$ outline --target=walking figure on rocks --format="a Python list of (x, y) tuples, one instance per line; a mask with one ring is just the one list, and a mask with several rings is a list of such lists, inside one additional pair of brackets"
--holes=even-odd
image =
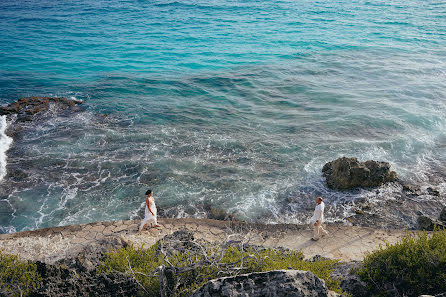
[(157, 210), (154, 199), (152, 190), (148, 189), (145, 194), (146, 195), (145, 204), (145, 216), (143, 220), (142, 220), (139, 228), (139, 232), (142, 232), (147, 226), (149, 224), (153, 227), (160, 227), (162, 226), (157, 223)]
[(314, 230), (314, 234), (312, 240), (316, 241), (319, 240), (321, 234), (323, 236), (328, 235), (328, 232), (324, 229), (322, 225), (324, 221), (324, 211), (325, 205), (323, 201), (322, 197), (318, 196), (315, 201), (316, 201), (316, 205), (313, 216), (311, 219), (311, 222), (313, 226)]

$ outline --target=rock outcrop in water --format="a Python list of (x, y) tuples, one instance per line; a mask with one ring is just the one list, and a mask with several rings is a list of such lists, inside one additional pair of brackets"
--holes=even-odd
[(441, 212), (439, 216), (439, 220), (446, 224), (446, 207), (444, 207)]
[(328, 187), (332, 189), (342, 190), (346, 190), (358, 187), (366, 187), (364, 188), (376, 187), (386, 183), (395, 181), (397, 180), (397, 176), (396, 172), (390, 170), (391, 165), (386, 162), (381, 162), (370, 160), (365, 162), (361, 162), (356, 158), (349, 158), (343, 157), (325, 164), (322, 170), (324, 176), (325, 176)]
[(209, 281), (191, 295), (191, 297), (226, 296), (226, 297), (239, 296), (261, 297), (262, 296), (290, 297), (311, 296), (317, 297), (338, 296), (336, 293), (329, 292), (326, 287), (324, 281), (315, 276), (314, 274), (308, 271), (292, 270), (276, 270), (266, 272), (252, 273), (231, 277), (223, 277)]
[(426, 216), (422, 215), (419, 216), (417, 220), (419, 229), (422, 230), (426, 230), (430, 231), (434, 230), (435, 226), (439, 227), (440, 228), (446, 228), (446, 207), (444, 207), (439, 216), (438, 220), (434, 220)]
[(21, 98), (15, 102), (3, 107), (0, 107), (0, 115), (10, 115), (17, 114), (17, 121), (28, 121), (32, 120), (33, 115), (47, 111), (52, 107), (56, 108), (58, 110), (77, 110), (77, 106), (83, 103), (83, 101), (68, 99), (64, 97), (43, 97), (34, 96), (28, 97)]

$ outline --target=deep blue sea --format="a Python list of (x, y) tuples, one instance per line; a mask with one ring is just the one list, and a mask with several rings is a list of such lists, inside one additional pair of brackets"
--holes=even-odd
[[(326, 197), (328, 221), (345, 221), (354, 200), (375, 195), (370, 191), (335, 192), (326, 188), (320, 169), (325, 163), (341, 156), (355, 156), (364, 161), (370, 159), (390, 162), (402, 179), (426, 187), (435, 186), (444, 198), (446, 191), (446, 2), (442, 0), (242, 0), (101, 0), (20, 0), (0, 2), (0, 105), (11, 103), (24, 95), (64, 96), (85, 101), (85, 111), (69, 116), (55, 116), (29, 124), (23, 136), (12, 141), (3, 134), (6, 125), (14, 125), (13, 120), (0, 122), (0, 233), (86, 222), (135, 218), (143, 206), (145, 189), (152, 187), (161, 215), (169, 217), (205, 217), (209, 206), (226, 210), (247, 221), (305, 223), (312, 214), (314, 194)], [(21, 171), (19, 180), (6, 173)]]

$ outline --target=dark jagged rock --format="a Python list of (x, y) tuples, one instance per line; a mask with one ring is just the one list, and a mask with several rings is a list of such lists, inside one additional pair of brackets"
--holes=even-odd
[(351, 296), (360, 296), (364, 297), (369, 296), (368, 291), (367, 284), (361, 280), (359, 276), (355, 272), (362, 268), (362, 263), (358, 261), (351, 261), (353, 262), (343, 263), (337, 266), (335, 270), (331, 273), (331, 277), (340, 279), (340, 286), (343, 291), (351, 294)]
[(417, 196), (422, 194), (422, 190), (421, 190), (420, 186), (417, 186), (405, 183), (401, 183), (403, 191), (408, 195), (413, 196)]
[(426, 190), (428, 194), (434, 196), (438, 196), (436, 197), (440, 196), (440, 192), (438, 190), (431, 187), (428, 187)]
[(315, 262), (323, 260), (330, 260), (329, 258), (321, 256), (321, 255), (318, 254), (314, 256), (310, 259), (311, 262)]
[(194, 234), (188, 231), (179, 230), (165, 236), (164, 236), (162, 240), (160, 240), (164, 242), (163, 248), (168, 252), (171, 253), (177, 252), (181, 253), (188, 249), (191, 249), (198, 248), (192, 244), (192, 241), (194, 241)]
[(89, 271), (94, 270), (99, 266), (102, 260), (106, 258), (106, 253), (112, 250), (116, 250), (118, 249), (127, 247), (128, 243), (120, 237), (111, 237), (98, 241), (97, 243), (86, 246), (76, 257), (72, 258), (67, 258), (57, 263), (64, 265), (79, 272), (85, 272)]
[(209, 281), (191, 295), (191, 297), (224, 296), (230, 297), (235, 296), (251, 296), (249, 297), (274, 296), (279, 297), (283, 296), (292, 297), (301, 297), (306, 296), (323, 297), (330, 296), (328, 290), (325, 285), (325, 282), (317, 277), (312, 273), (308, 271), (290, 270), (276, 270), (272, 271), (246, 274), (233, 277), (223, 277)]
[(57, 110), (78, 110), (78, 105), (82, 104), (84, 101), (74, 100), (68, 99), (64, 97), (40, 97), (35, 96), (31, 97), (27, 97), (21, 98), (15, 102), (10, 104), (6, 106), (0, 107), (0, 115), (10, 115), (17, 114), (17, 120), (23, 122), (32, 120), (34, 115), (48, 111), (49, 109), (53, 107)]
[(442, 221), (434, 220), (426, 216), (422, 215), (420, 215), (417, 220), (419, 228), (419, 229), (423, 230), (432, 231), (435, 227), (436, 226), (439, 228), (446, 228), (446, 223), (445, 225)]
[(95, 270), (82, 273), (78, 273), (74, 270), (66, 268), (62, 265), (51, 265), (40, 262), (37, 262), (37, 271), (42, 277), (41, 287), (31, 292), (30, 296), (40, 297), (59, 296), (140, 296), (140, 291), (139, 286), (135, 280), (121, 273), (101, 274), (97, 274)]
[(446, 207), (444, 207), (441, 212), (439, 216), (439, 220), (443, 222), (444, 223), (446, 223)]
[(376, 187), (386, 183), (395, 181), (397, 180), (397, 176), (396, 172), (390, 170), (390, 164), (386, 162), (381, 162), (370, 160), (365, 162), (361, 162), (356, 158), (349, 158), (343, 157), (325, 164), (322, 170), (324, 176), (325, 176), (328, 187), (332, 189), (342, 190), (346, 190), (358, 187), (370, 188), (371, 187)]
[(421, 215), (421, 216), (418, 217), (418, 221), (419, 229), (424, 230), (432, 231), (434, 227), (434, 223), (433, 220), (426, 216)]

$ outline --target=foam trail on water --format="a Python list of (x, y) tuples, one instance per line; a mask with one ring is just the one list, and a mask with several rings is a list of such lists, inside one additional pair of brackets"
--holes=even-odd
[(7, 157), (6, 153), (8, 150), (13, 141), (11, 137), (7, 136), (5, 132), (7, 128), (7, 123), (6, 116), (4, 115), (0, 117), (0, 182), (3, 180), (6, 175), (6, 171)]

